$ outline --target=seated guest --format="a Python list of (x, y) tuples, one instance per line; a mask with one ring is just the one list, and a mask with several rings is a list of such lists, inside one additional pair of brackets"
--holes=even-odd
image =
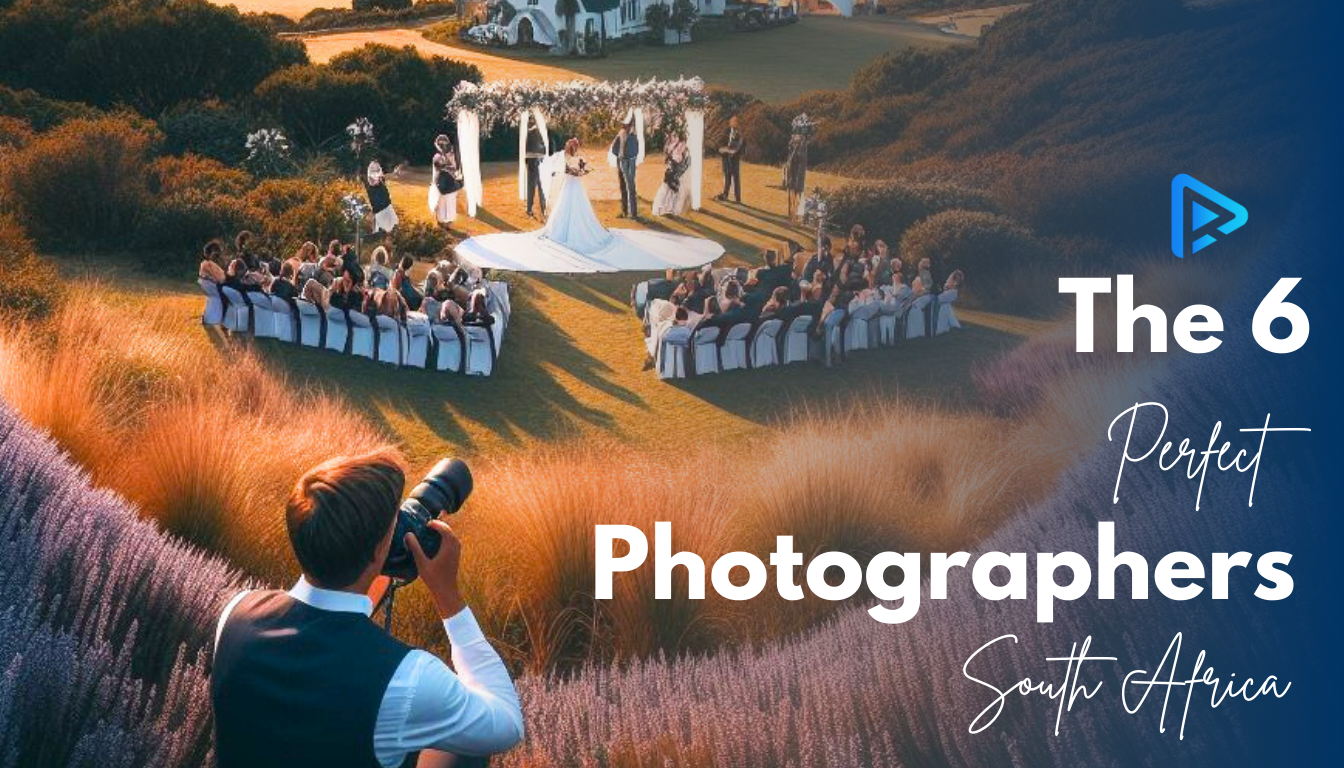
[(368, 272), (368, 279), (370, 287), (377, 289), (385, 289), (390, 286), (394, 272), (389, 265), (389, 254), (386, 248), (380, 245), (374, 251), (372, 260)]
[(845, 256), (851, 259), (865, 259), (870, 255), (866, 240), (866, 232), (864, 227), (859, 224), (855, 224), (851, 228), (844, 250)]
[(391, 276), (390, 287), (398, 294), (409, 309), (418, 311), (422, 307), (424, 296), (415, 287), (410, 276), (414, 263), (414, 258), (408, 255), (401, 258), (395, 273)]
[(304, 284), (302, 295), (303, 299), (317, 306), (324, 312), (329, 308), (329, 291), (322, 283), (315, 279), (309, 279)]
[(286, 262), (293, 265), (294, 275), (299, 276), (306, 265), (310, 265), (310, 274), (304, 276), (301, 280), (311, 279), (317, 268), (317, 248), (316, 244), (310, 241), (304, 243), (293, 256)]
[(964, 280), (964, 274), (962, 270), (957, 269), (950, 274), (944, 285), (944, 291), (957, 290)]
[(366, 275), (363, 269), (359, 263), (357, 255), (350, 246), (346, 246), (345, 250), (339, 263), (337, 274), (343, 276), (348, 275), (355, 285), (362, 288), (367, 285)]
[(391, 289), (376, 289), (366, 294), (365, 313), (371, 315), (383, 315), (404, 323), (408, 313), (408, 308), (400, 293)]
[(717, 306), (715, 314), (727, 313), (743, 307), (742, 296), (743, 292), (741, 284), (737, 280), (733, 279), (726, 282), (720, 295), (716, 297)]
[(475, 325), (488, 327), (494, 324), (494, 317), (488, 312), (486, 292), (483, 288), (472, 292), (466, 310), (462, 315), (461, 321), (463, 325)]
[(875, 252), (870, 265), (871, 280), (870, 287), (877, 287), (890, 285), (893, 268), (892, 260), (887, 253), (888, 249), (884, 241), (878, 240), (875, 245)]
[(924, 281), (922, 277), (916, 277), (911, 285), (912, 295), (913, 298), (917, 298), (923, 295), (927, 292), (924, 285)]
[(252, 232), (244, 230), (238, 233), (235, 238), (235, 257), (241, 259), (245, 264), (248, 270), (254, 272), (260, 270), (260, 261), (257, 255), (250, 248), (250, 244), (253, 237)]
[(344, 251), (341, 241), (338, 239), (333, 239), (329, 242), (327, 251), (325, 255), (331, 257), (339, 259), (343, 255)]
[(929, 292), (933, 291), (935, 287), (934, 279), (931, 273), (931, 260), (927, 258), (919, 260), (918, 267), (918, 277), (925, 292)]
[(341, 268), (341, 260), (339, 256), (326, 255), (319, 262), (319, 268), (314, 278), (321, 282), (324, 287), (331, 288)]
[(800, 292), (802, 300), (807, 301), (821, 301), (826, 297), (827, 293), (828, 282), (824, 270), (818, 268), (812, 272), (810, 280), (804, 283), (800, 284)]
[(217, 240), (212, 240), (203, 247), (203, 259), (200, 263), (198, 274), (199, 278), (220, 285), (224, 284), (227, 277), (225, 270), (221, 264), (223, 253), (223, 245)]
[(348, 311), (364, 311), (365, 297), (363, 287), (352, 278), (351, 274), (348, 270), (337, 280), (328, 295), (328, 306)]
[(782, 310), (788, 306), (789, 290), (786, 286), (779, 286), (772, 291), (770, 298), (761, 309), (759, 319), (762, 323), (773, 318)]
[(272, 295), (288, 300), (296, 297), (298, 290), (295, 283), (296, 275), (293, 263), (287, 262), (281, 266), (279, 277), (271, 282), (268, 290)]

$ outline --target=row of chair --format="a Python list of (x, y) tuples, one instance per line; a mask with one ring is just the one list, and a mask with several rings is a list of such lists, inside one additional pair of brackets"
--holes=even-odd
[(288, 299), (256, 291), (243, 292), (202, 279), (198, 282), (207, 299), (201, 322), (229, 331), (357, 356), (400, 367), (425, 368), (482, 376), (492, 375), (511, 310), (505, 283), (488, 283), (488, 307), (494, 321), (490, 326), (441, 324), (430, 321), (439, 315), (439, 304), (432, 298), (425, 299), (424, 314), (412, 313), (404, 322), (391, 317), (329, 307), (325, 309), (301, 298)]
[(649, 343), (658, 377), (666, 379), (819, 360), (828, 366), (852, 352), (896, 345), (899, 340), (913, 340), (942, 334), (961, 326), (953, 308), (959, 293), (953, 289), (934, 296), (927, 294), (904, 306), (892, 303), (874, 302), (860, 306), (851, 313), (842, 312), (829, 315), (820, 333), (813, 333), (818, 313), (802, 311), (753, 323), (745, 321), (726, 328), (709, 323), (692, 330), (689, 326), (672, 326), (655, 339), (656, 328), (651, 331)]

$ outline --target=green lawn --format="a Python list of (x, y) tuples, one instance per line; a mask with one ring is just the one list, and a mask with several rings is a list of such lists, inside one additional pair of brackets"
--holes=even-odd
[[(598, 79), (614, 80), (657, 77), (701, 76), (709, 85), (744, 91), (770, 102), (787, 101), (809, 91), (845, 87), (856, 70), (888, 51), (916, 45), (966, 45), (966, 41), (948, 37), (924, 26), (895, 20), (807, 16), (794, 25), (754, 33), (732, 33), (720, 38), (678, 46), (638, 46), (620, 49), (604, 59), (559, 58), (544, 52), (489, 48), (491, 54), (566, 68)], [(432, 26), (424, 30), (427, 38), (452, 46), (462, 45), (455, 37), (444, 37), (441, 29)]]
[[(812, 364), (725, 374), (672, 383), (661, 381), (646, 367), (641, 326), (626, 304), (631, 286), (648, 275), (622, 274), (579, 277), (509, 274), (515, 309), (495, 376), (485, 379), (386, 367), (364, 360), (267, 341), (225, 339), (220, 332), (202, 329), (197, 320), (203, 302), (194, 284), (124, 272), (108, 287), (135, 303), (180, 317), (179, 330), (198, 340), (203, 355), (230, 355), (237, 345), (251, 345), (299, 384), (338, 392), (396, 439), (417, 466), (441, 455), (493, 456), (556, 441), (611, 437), (654, 450), (686, 450), (702, 442), (734, 443), (751, 439), (800, 408), (822, 406), (883, 393), (939, 404), (958, 410), (976, 405), (968, 370), (975, 364), (1017, 344), (1044, 324), (1019, 318), (963, 311), (964, 331), (887, 350), (860, 353), (851, 361), (831, 370)], [(784, 236), (807, 237), (776, 212), (783, 208), (783, 193), (769, 186), (777, 182), (777, 169), (748, 165), (744, 174), (745, 199), (752, 205), (740, 207), (709, 201), (715, 174), (706, 173), (706, 207), (666, 229), (713, 238), (728, 246), (727, 262), (756, 261), (760, 247), (777, 244)], [(485, 206), (478, 220), (457, 220), (473, 233), (538, 226), (523, 217), (512, 163), (487, 165)], [(421, 175), (413, 171), (394, 182), (394, 199), (403, 218), (428, 218)], [(646, 206), (662, 166), (653, 158), (641, 168), (641, 190)], [(594, 207), (608, 225), (615, 225), (616, 201), (597, 200)], [(831, 187), (844, 180), (816, 173), (815, 182)]]

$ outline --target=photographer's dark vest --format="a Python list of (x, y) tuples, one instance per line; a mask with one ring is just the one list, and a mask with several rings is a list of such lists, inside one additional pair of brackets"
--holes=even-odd
[(217, 763), (220, 768), (290, 768), (301, 765), (328, 768), (381, 768), (374, 752), (374, 730), (381, 703), (390, 680), (410, 649), (384, 632), (363, 614), (320, 610), (277, 591), (257, 591), (243, 597), (227, 618), (215, 651), (211, 681)]

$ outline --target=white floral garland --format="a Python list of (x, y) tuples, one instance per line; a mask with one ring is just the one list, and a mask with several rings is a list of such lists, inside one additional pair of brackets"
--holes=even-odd
[(454, 120), (458, 111), (469, 111), (477, 113), (483, 135), (488, 135), (493, 127), (498, 123), (517, 124), (523, 112), (538, 107), (550, 122), (578, 121), (592, 114), (608, 114), (620, 119), (632, 108), (643, 108), (647, 124), (658, 127), (666, 118), (678, 123), (687, 109), (704, 109), (709, 102), (702, 79), (694, 77), (669, 80), (587, 82), (578, 80), (563, 82), (541, 82), (526, 80), (500, 81), (479, 85), (465, 81), (459, 84), (447, 106), (449, 120)]

